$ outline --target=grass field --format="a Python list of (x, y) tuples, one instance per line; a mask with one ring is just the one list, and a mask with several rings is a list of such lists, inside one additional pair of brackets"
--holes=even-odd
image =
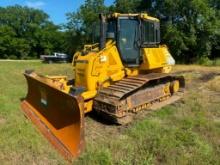
[[(212, 67), (190, 66), (179, 65), (174, 68), (174, 72), (178, 72), (186, 77), (187, 86), (183, 99), (172, 105), (167, 106), (157, 111), (150, 113), (146, 111), (138, 113), (134, 122), (126, 126), (107, 125), (99, 122), (89, 116), (86, 117), (86, 147), (85, 151), (80, 158), (75, 161), (74, 164), (104, 164), (169, 164), (220, 164), (220, 67)], [(65, 164), (67, 163), (34, 128), (32, 124), (24, 117), (20, 110), (20, 99), (24, 98), (26, 93), (26, 83), (22, 74), (24, 70), (28, 68), (35, 69), (37, 72), (54, 75), (65, 74), (71, 76), (72, 69), (69, 64), (55, 64), (49, 65), (38, 62), (6, 62), (0, 61), (0, 164)]]

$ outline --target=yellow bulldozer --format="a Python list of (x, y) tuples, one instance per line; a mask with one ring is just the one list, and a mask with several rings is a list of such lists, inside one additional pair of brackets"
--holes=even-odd
[(152, 17), (145, 13), (135, 14), (126, 14), (114, 13), (107, 15), (100, 14), (100, 40), (98, 44), (89, 45), (85, 45), (83, 50), (74, 54), (72, 65), (73, 69), (74, 79), (70, 80), (65, 76), (45, 76), (37, 74), (31, 70), (26, 70), (24, 74), (26, 78), (28, 86), (28, 93), (25, 100), (20, 104), (25, 115), (38, 127), (41, 132), (55, 147), (65, 158), (70, 159), (77, 157), (82, 151), (84, 147), (84, 114), (95, 111), (106, 120), (119, 124), (125, 124), (131, 121), (132, 117), (139, 111), (147, 109), (151, 106), (170, 99), (183, 90), (185, 85), (185, 81), (183, 76), (178, 76), (170, 73), (175, 61), (169, 52), (167, 46), (160, 44), (160, 21), (156, 18)]

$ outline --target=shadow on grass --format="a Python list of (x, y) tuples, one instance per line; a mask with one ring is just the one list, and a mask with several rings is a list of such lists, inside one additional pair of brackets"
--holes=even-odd
[(119, 124), (116, 124), (114, 121), (114, 119), (104, 114), (98, 112), (94, 110), (93, 111), (85, 115), (87, 118), (87, 116), (96, 121), (102, 124), (107, 125), (115, 126), (119, 126)]

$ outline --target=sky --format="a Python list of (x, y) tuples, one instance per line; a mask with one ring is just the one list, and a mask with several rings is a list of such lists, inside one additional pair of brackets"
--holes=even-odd
[[(77, 10), (84, 2), (84, 0), (0, 0), (0, 7), (4, 7), (13, 5), (17, 4), (19, 5), (26, 6), (38, 9), (40, 9), (44, 11), (49, 15), (51, 19), (55, 24), (59, 24), (66, 23), (66, 18), (65, 14), (69, 12), (77, 11)], [(105, 0), (105, 4), (107, 5), (111, 5), (114, 1), (115, 0)]]

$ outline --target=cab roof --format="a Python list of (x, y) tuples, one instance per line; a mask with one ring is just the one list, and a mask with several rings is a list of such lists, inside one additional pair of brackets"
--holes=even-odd
[(114, 13), (107, 16), (108, 19), (114, 18), (125, 17), (139, 17), (141, 19), (145, 20), (149, 20), (159, 22), (160, 20), (156, 18), (150, 16), (146, 13), (125, 13), (127, 14), (121, 13)]

